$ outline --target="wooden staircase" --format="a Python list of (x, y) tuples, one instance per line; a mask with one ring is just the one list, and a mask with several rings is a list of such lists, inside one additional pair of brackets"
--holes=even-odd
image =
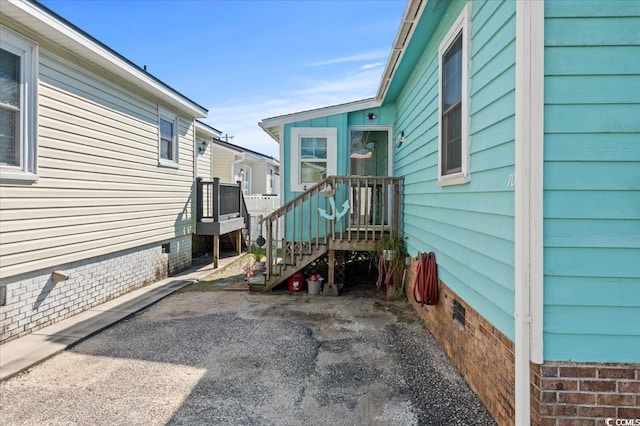
[(323, 255), (329, 254), (329, 274), (327, 281), (334, 284), (334, 273), (335, 255), (336, 251), (373, 251), (377, 240), (387, 234), (400, 234), (401, 202), (402, 177), (340, 176), (330, 176), (298, 196), (263, 219), (262, 223), (266, 229), (265, 236), (267, 261), (265, 265), (264, 283), (250, 285), (251, 291), (269, 291)]

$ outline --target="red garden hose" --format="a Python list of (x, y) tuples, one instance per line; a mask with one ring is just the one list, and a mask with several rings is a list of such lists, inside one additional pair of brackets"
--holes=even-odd
[(425, 305), (433, 305), (438, 304), (439, 294), (436, 257), (434, 252), (429, 253), (422, 253), (420, 254), (417, 268), (413, 294), (416, 301), (418, 303), (423, 307)]

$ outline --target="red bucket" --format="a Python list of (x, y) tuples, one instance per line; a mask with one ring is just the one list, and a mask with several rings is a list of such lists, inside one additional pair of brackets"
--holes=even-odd
[(288, 291), (291, 292), (299, 292), (304, 290), (304, 275), (300, 274), (295, 274), (289, 278), (288, 281)]

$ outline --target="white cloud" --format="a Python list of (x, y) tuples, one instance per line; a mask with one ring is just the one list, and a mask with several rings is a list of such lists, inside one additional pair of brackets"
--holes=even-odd
[(328, 65), (352, 62), (357, 62), (368, 61), (387, 58), (389, 51), (388, 49), (379, 49), (379, 50), (357, 53), (353, 55), (319, 61), (307, 64), (306, 66), (313, 67), (324, 66)]
[(386, 63), (382, 62), (376, 62), (374, 63), (366, 64), (361, 67), (360, 69), (364, 70), (378, 68), (384, 65)]

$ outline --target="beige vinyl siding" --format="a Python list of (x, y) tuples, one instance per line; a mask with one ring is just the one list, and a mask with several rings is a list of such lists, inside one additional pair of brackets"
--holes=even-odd
[[(211, 173), (211, 161), (212, 143), (208, 143), (204, 152), (197, 154), (197, 176), (202, 178), (205, 180), (209, 180), (213, 177)], [(206, 138), (196, 137), (196, 147), (201, 146), (202, 142), (206, 140), (210, 142), (210, 138)]]
[(234, 182), (234, 177), (232, 174), (232, 169), (235, 158), (233, 151), (226, 149), (214, 144), (213, 153), (213, 169), (212, 173), (213, 177), (219, 177), (221, 181), (229, 183)]
[(252, 192), (255, 194), (262, 194), (266, 193), (266, 182), (269, 177), (268, 172), (266, 165), (266, 161), (255, 161), (252, 165), (253, 172), (252, 181)]
[(90, 73), (48, 52), (41, 50), (39, 67), (38, 168), (39, 181), (31, 185), (5, 185), (0, 188), (0, 274), (2, 278), (102, 255), (146, 244), (165, 241), (192, 232), (191, 191), (193, 178), (194, 132), (194, 117), (179, 116), (179, 169), (158, 167), (158, 106), (155, 101), (125, 90), (102, 77)]

